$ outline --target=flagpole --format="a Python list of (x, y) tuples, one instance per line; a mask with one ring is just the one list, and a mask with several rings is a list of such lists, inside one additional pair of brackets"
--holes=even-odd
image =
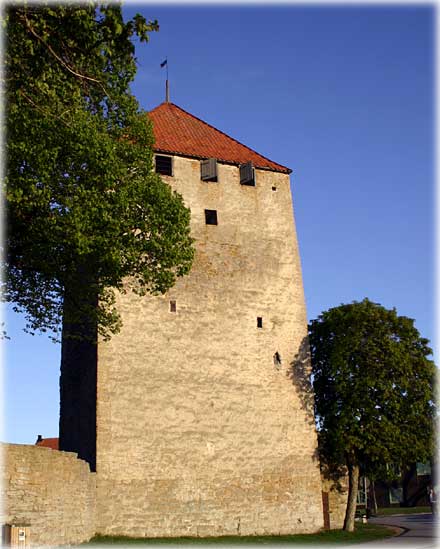
[(169, 89), (168, 70), (168, 61), (166, 56), (165, 61), (162, 62), (160, 66), (161, 66), (162, 69), (165, 65), (166, 67), (166, 99), (165, 99), (168, 104), (169, 100)]
[(167, 78), (166, 79), (166, 102), (169, 103), (169, 89), (168, 72), (168, 61), (166, 56), (166, 74)]

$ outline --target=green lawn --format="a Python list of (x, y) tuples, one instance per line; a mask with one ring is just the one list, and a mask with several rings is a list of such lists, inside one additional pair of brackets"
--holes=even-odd
[(192, 538), (188, 537), (172, 538), (139, 538), (117, 537), (97, 536), (87, 543), (81, 545), (95, 545), (164, 544), (172, 545), (209, 544), (237, 545), (248, 544), (256, 545), (257, 544), (267, 545), (282, 544), (312, 544), (316, 545), (327, 544), (331, 544), (346, 545), (381, 539), (392, 536), (394, 532), (392, 529), (379, 525), (356, 523), (356, 527), (355, 532), (349, 533), (341, 530), (327, 531), (316, 534), (308, 534), (273, 536), (231, 536), (204, 538)]
[(378, 511), (377, 516), (385, 516), (403, 514), (431, 513), (431, 508), (428, 506), (422, 506), (418, 507), (401, 507), (379, 508)]

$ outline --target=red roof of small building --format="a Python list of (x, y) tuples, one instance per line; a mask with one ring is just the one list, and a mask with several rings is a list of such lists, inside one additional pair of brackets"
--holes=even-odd
[(241, 164), (251, 161), (255, 167), (285, 173), (291, 173), (290, 169), (272, 161), (232, 138), (172, 103), (164, 102), (148, 113), (153, 123), (155, 142), (154, 151), (198, 158), (215, 158), (223, 163)]
[(45, 438), (41, 440), (36, 442), (36, 445), (49, 448), (56, 450), (60, 449), (59, 448), (59, 439), (57, 438)]

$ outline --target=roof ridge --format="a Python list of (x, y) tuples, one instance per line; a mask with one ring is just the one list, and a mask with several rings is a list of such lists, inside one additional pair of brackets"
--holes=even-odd
[(172, 102), (167, 102), (165, 101), (160, 104), (149, 112), (153, 112), (154, 111), (163, 105), (171, 105), (184, 113), (194, 119), (208, 127), (213, 129), (243, 147), (251, 151), (258, 156), (269, 162), (278, 166), (283, 169), (288, 171), (289, 174), (293, 171), (286, 166), (280, 164), (257, 152), (257, 151), (246, 145), (210, 124), (201, 119)]

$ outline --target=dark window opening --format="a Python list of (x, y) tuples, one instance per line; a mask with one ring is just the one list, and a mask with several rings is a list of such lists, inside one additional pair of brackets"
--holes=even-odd
[(175, 313), (177, 310), (177, 305), (175, 300), (170, 300), (169, 304), (170, 306), (170, 312)]
[(201, 180), (209, 182), (218, 182), (217, 169), (217, 162), (215, 158), (210, 158), (205, 160), (202, 160), (200, 164), (201, 168)]
[(258, 328), (262, 328), (263, 326), (263, 318), (261, 317), (257, 317), (257, 326)]
[(217, 211), (215, 210), (206, 210), (205, 208), (205, 221), (207, 225), (216, 225), (218, 224), (217, 219)]
[(277, 350), (274, 355), (273, 358), (274, 363), (275, 367), (280, 368), (281, 366), (281, 357)]
[(156, 155), (155, 158), (155, 171), (160, 174), (172, 176), (172, 157), (166, 156)]
[(239, 169), (240, 173), (240, 184), (243, 185), (251, 186), (255, 186), (255, 170), (253, 167), (252, 161), (244, 164), (240, 165)]
[(277, 187), (273, 186), (272, 187), (272, 191), (277, 191)]

